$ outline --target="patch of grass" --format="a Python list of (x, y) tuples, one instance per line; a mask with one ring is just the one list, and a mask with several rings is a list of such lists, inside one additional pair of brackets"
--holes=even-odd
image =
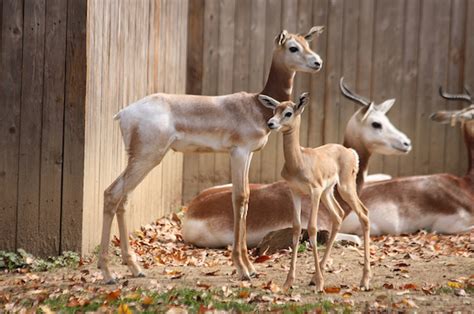
[(334, 304), (329, 301), (321, 301), (323, 302), (315, 303), (304, 304), (294, 303), (290, 303), (282, 305), (278, 305), (271, 308), (273, 312), (274, 311), (278, 311), (287, 314), (293, 313), (300, 314), (311, 312), (331, 312), (334, 308)]
[(61, 256), (49, 257), (46, 259), (37, 258), (22, 249), (18, 249), (17, 252), (12, 252), (0, 251), (0, 270), (6, 269), (10, 271), (17, 269), (27, 268), (32, 271), (40, 272), (63, 267), (76, 267), (79, 263), (80, 257), (77, 253), (69, 251), (65, 251)]
[(307, 251), (307, 243), (306, 241), (304, 242), (299, 244), (298, 249), (298, 253), (303, 253)]
[(184, 307), (191, 313), (195, 313), (213, 309), (220, 310), (225, 310), (235, 312), (251, 312), (256, 310), (256, 305), (249, 304), (243, 299), (238, 298), (239, 292), (229, 298), (223, 298), (221, 290), (209, 291), (197, 290), (186, 288), (180, 288), (161, 293), (138, 290), (133, 294), (121, 296), (114, 300), (107, 300), (106, 294), (89, 300), (83, 306), (70, 306), (70, 296), (62, 296), (58, 298), (46, 300), (43, 304), (53, 311), (57, 311), (69, 313), (93, 311), (99, 310), (99, 308), (108, 309), (118, 309), (125, 306), (133, 312), (142, 312), (146, 313), (165, 312), (171, 307)]

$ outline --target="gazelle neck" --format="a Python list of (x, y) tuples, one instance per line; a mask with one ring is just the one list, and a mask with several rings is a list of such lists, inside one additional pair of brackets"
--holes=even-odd
[(283, 146), (285, 162), (284, 169), (291, 173), (295, 172), (301, 167), (302, 163), (302, 155), (299, 136), (300, 136), (300, 128), (301, 118), (299, 115), (296, 119), (294, 127), (288, 131), (283, 132)]
[(289, 101), (291, 94), (293, 86), (293, 82), (295, 74), (295, 71), (289, 69), (283, 64), (279, 61), (277, 56), (277, 52), (274, 52), (271, 66), (269, 74), (264, 88), (261, 94), (267, 95), (281, 102), (284, 101)]
[(468, 156), (468, 163), (467, 176), (474, 178), (474, 121), (469, 121), (464, 123), (463, 127), (464, 137), (466, 145)]
[(343, 146), (354, 149), (359, 156), (359, 170), (356, 179), (357, 191), (359, 194), (364, 185), (368, 170), (368, 166), (371, 155), (371, 152), (361, 143), (356, 141), (346, 133), (344, 139)]

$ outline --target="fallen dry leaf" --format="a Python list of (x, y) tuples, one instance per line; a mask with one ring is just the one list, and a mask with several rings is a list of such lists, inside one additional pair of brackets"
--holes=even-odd
[(258, 257), (253, 261), (256, 263), (262, 263), (266, 261), (271, 259), (271, 256), (267, 255), (262, 255)]
[(116, 289), (116, 290), (109, 292), (106, 297), (106, 300), (110, 302), (111, 301), (113, 301), (119, 298), (121, 294), (121, 289)]
[(329, 293), (338, 293), (342, 290), (340, 289), (342, 288), (334, 286), (324, 287), (324, 292)]

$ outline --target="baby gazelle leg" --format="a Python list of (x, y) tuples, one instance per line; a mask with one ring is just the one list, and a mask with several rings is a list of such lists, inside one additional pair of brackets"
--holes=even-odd
[(340, 186), (338, 190), (341, 196), (351, 208), (358, 216), (363, 229), (364, 235), (364, 265), (363, 274), (360, 286), (367, 290), (369, 289), (370, 273), (370, 226), (368, 214), (368, 210), (363, 204), (360, 200), (357, 194), (355, 184), (348, 186)]
[(313, 253), (315, 265), (315, 274), (311, 280), (310, 285), (316, 285), (316, 291), (323, 291), (324, 282), (321, 271), (317, 247), (317, 218), (322, 190), (319, 188), (312, 188), (311, 192), (312, 208), (308, 224), (308, 232), (309, 236), (310, 244), (313, 250)]
[(285, 283), (283, 287), (286, 290), (292, 287), (295, 277), (295, 272), (299, 240), (301, 232), (301, 197), (299, 194), (292, 192), (293, 205), (293, 223), (292, 252), (292, 256), (290, 269)]
[(324, 192), (322, 196), (322, 200), (329, 212), (332, 220), (332, 228), (330, 237), (326, 245), (326, 249), (322, 260), (320, 264), (320, 268), (324, 269), (331, 252), (336, 236), (340, 228), (342, 221), (344, 213), (343, 209), (341, 207), (335, 198), (333, 193), (335, 189), (331, 188), (327, 188)]

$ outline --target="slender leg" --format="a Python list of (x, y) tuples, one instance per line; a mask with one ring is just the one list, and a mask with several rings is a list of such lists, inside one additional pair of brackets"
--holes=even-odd
[(110, 239), (111, 225), (115, 213), (117, 213), (120, 237), (121, 249), (124, 263), (126, 263), (131, 271), (133, 276), (143, 276), (143, 273), (136, 261), (135, 256), (129, 247), (127, 227), (124, 215), (125, 211), (125, 205), (128, 195), (161, 160), (167, 149), (157, 157), (146, 159), (129, 159), (128, 165), (124, 171), (104, 192), (104, 213), (102, 235), (98, 265), (102, 271), (105, 283), (115, 283), (115, 279), (112, 275), (108, 266), (108, 251)]
[(245, 169), (251, 154), (250, 152), (237, 148), (232, 151), (231, 154), (232, 181), (233, 187), (232, 195), (234, 216), (234, 242), (232, 255), (233, 261), (237, 269), (238, 276), (243, 280), (250, 280), (250, 275), (249, 270), (244, 262), (243, 249), (246, 247), (244, 229), (246, 228), (245, 221), (245, 216), (247, 211), (249, 194), (248, 193), (248, 186), (246, 189)]
[(315, 274), (311, 280), (310, 284), (316, 286), (316, 291), (323, 291), (324, 283), (321, 271), (318, 253), (317, 246), (317, 217), (319, 208), (319, 204), (322, 192), (320, 188), (312, 188), (311, 193), (312, 204), (312, 208), (308, 224), (308, 231), (310, 243), (312, 247), (315, 265)]
[(322, 200), (329, 212), (331, 216), (332, 220), (332, 228), (330, 237), (326, 245), (326, 249), (322, 260), (320, 264), (321, 269), (324, 269), (331, 252), (336, 236), (340, 228), (342, 221), (342, 216), (344, 212), (335, 198), (333, 192), (333, 188), (329, 188), (322, 194)]
[(293, 207), (294, 205), (293, 212), (293, 222), (292, 255), (290, 269), (288, 273), (286, 281), (283, 286), (284, 290), (290, 289), (295, 279), (295, 275), (297, 256), (298, 248), (301, 231), (301, 196), (298, 194), (292, 191)]
[[(241, 226), (242, 230), (241, 229), (242, 239), (242, 259), (249, 272), (249, 275), (252, 276), (256, 275), (256, 271), (254, 267), (250, 261), (248, 254), (247, 241), (247, 235), (246, 231), (247, 227), (246, 221), (248, 209), (248, 200), (245, 204), (245, 210)], [(249, 174), (249, 170), (253, 153), (251, 152), (248, 158), (245, 166), (244, 179), (244, 183), (245, 195), (250, 196), (249, 180), (248, 178)]]
[(125, 208), (127, 201), (128, 196), (124, 196), (124, 200), (121, 201), (118, 207), (117, 212), (117, 219), (119, 228), (120, 242), (122, 258), (123, 264), (128, 266), (131, 272), (133, 277), (145, 277), (145, 275), (136, 261), (136, 257), (133, 251), (131, 250), (128, 239), (129, 239), (129, 234), (127, 228), (125, 216)]
[(357, 194), (355, 186), (350, 185), (345, 187), (341, 186), (337, 187), (341, 196), (351, 208), (358, 216), (363, 229), (364, 235), (364, 263), (363, 274), (360, 286), (368, 291), (369, 287), (369, 283), (371, 274), (370, 265), (370, 226), (368, 214), (368, 210), (360, 200)]

